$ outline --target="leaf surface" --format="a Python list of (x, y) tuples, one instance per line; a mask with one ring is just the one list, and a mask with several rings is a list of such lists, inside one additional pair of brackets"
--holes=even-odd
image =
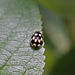
[(42, 22), (41, 22), (38, 8), (36, 4), (37, 3), (33, 1), (35, 0), (0, 0), (0, 75), (38, 75), (42, 74), (44, 65), (45, 63), (43, 62), (45, 58), (44, 54), (43, 56), (44, 50), (44, 48), (43, 47), (38, 50), (33, 50), (30, 46), (29, 48), (30, 44), (30, 37), (31, 39), (30, 35), (32, 35), (35, 31), (39, 31), (42, 32), (41, 29), (42, 27), (41, 26)]

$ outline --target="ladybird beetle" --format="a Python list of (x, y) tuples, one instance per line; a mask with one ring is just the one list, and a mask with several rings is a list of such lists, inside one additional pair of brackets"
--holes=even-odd
[(30, 45), (30, 46), (36, 49), (41, 48), (41, 47), (43, 44), (44, 40), (43, 39), (43, 35), (39, 32), (41, 31), (38, 31), (34, 32), (35, 33), (31, 36)]

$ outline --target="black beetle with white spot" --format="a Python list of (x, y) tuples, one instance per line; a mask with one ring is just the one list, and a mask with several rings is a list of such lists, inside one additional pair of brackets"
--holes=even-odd
[(34, 33), (31, 37), (30, 42), (30, 46), (36, 49), (41, 48), (41, 47), (43, 44), (44, 40), (43, 39), (43, 35), (39, 32), (41, 31), (38, 31), (34, 32)]

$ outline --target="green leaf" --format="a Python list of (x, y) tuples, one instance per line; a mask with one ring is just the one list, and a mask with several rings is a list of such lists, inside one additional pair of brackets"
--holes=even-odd
[(48, 9), (55, 12), (59, 13), (63, 15), (71, 16), (75, 16), (75, 0), (39, 0), (40, 3)]
[(38, 50), (33, 50), (30, 46), (29, 48), (30, 44), (30, 37), (31, 39), (30, 35), (31, 35), (35, 32), (33, 31), (38, 31), (42, 32), (41, 29), (42, 27), (41, 26), (42, 22), (41, 22), (38, 8), (36, 4), (37, 3), (33, 1), (35, 0), (0, 0), (0, 75), (38, 75), (42, 74), (44, 65), (45, 63), (43, 62), (45, 58), (45, 56), (43, 54), (45, 49), (43, 47)]
[(42, 18), (43, 22), (43, 28), (45, 40), (44, 38), (45, 42), (46, 45), (47, 43), (47, 46), (60, 56), (66, 54), (68, 51), (69, 53), (69, 51), (71, 47), (71, 42), (69, 37), (67, 28), (66, 27), (63, 22), (61, 17), (49, 11), (40, 5), (40, 12), (42, 15), (43, 20)]

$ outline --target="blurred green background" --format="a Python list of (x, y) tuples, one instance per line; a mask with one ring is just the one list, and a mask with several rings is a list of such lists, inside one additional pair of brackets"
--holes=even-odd
[(42, 25), (43, 27), (43, 31), (45, 43), (45, 48), (46, 50), (44, 55), (46, 56), (45, 63), (46, 61), (46, 64), (44, 68), (44, 72), (43, 75), (75, 75), (75, 0), (39, 0), (38, 5), (39, 3), (39, 8), (41, 16), (42, 16), (42, 20), (43, 24)]

